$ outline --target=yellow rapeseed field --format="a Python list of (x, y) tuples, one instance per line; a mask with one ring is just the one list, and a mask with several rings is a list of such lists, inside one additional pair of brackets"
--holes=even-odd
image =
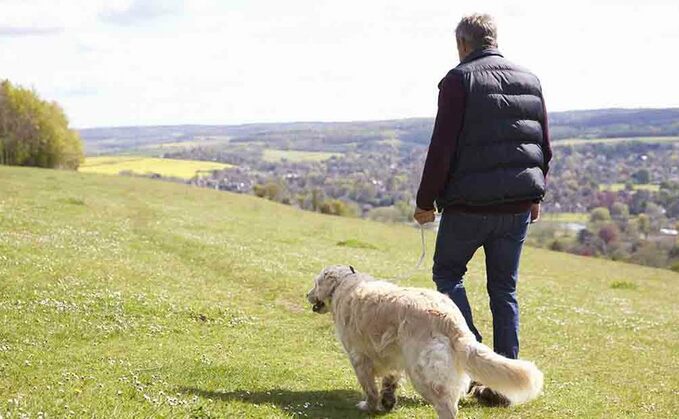
[(156, 173), (168, 177), (173, 177), (185, 179), (189, 179), (202, 172), (227, 168), (232, 166), (227, 164), (214, 162), (158, 158), (138, 156), (99, 156), (97, 157), (88, 157), (78, 170), (82, 172), (108, 174), (117, 174), (127, 171), (137, 174), (149, 174)]

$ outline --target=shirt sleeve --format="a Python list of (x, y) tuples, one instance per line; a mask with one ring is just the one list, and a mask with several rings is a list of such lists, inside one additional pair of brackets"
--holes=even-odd
[(444, 191), (449, 175), (451, 160), (456, 151), (459, 135), (462, 129), (465, 103), (465, 95), (461, 77), (454, 73), (445, 77), (439, 85), (438, 110), (417, 196), (416, 202), (418, 207), (425, 210), (434, 209), (434, 201)]
[(552, 158), (552, 151), (550, 141), (549, 126), (548, 119), (548, 115), (545, 104), (544, 97), (542, 100), (543, 108), (543, 112), (544, 118), (542, 123), (543, 135), (543, 140), (542, 147), (544, 159), (544, 174), (546, 178), (549, 169), (549, 164)]

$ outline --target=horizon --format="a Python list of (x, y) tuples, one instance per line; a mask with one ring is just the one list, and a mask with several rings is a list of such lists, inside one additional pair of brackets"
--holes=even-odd
[[(159, 127), (204, 126), (216, 126), (233, 127), (257, 125), (282, 125), (305, 124), (340, 124), (380, 122), (386, 122), (402, 120), (423, 119), (428, 119), (433, 120), (435, 115), (430, 116), (421, 116), (381, 119), (375, 119), (335, 120), (306, 120), (284, 121), (258, 121), (242, 123), (215, 123), (211, 124), (193, 123), (163, 124), (159, 124), (147, 125), (143, 124), (137, 125), (95, 126), (87, 127), (70, 127), (78, 131), (86, 130), (105, 129), (140, 128)], [(608, 108), (584, 109), (576, 109), (556, 111), (548, 111), (549, 114), (561, 113), (582, 112), (611, 111), (618, 110), (641, 111), (664, 110), (679, 110), (679, 106), (673, 107), (634, 107), (626, 108), (622, 107)]]
[[(533, 70), (542, 81), (549, 112), (625, 108), (679, 108), (679, 87), (672, 81), (679, 59), (664, 50), (679, 41), (679, 29), (673, 20), (679, 13), (679, 3), (661, 0), (588, 3), (580, 0), (566, 4), (544, 4), (536, 0), (504, 2), (499, 0), (477, 1), (473, 7), (455, 5), (439, 0), (416, 6), (405, 1), (343, 2), (301, 0), (284, 4), (264, 1), (160, 0), (69, 1), (58, 4), (45, 0), (4, 0), (0, 19), (1, 77), (36, 91), (43, 99), (60, 103), (75, 128), (177, 125), (241, 125), (287, 121), (352, 122), (435, 117), (438, 80), (458, 62), (453, 32), (459, 17), (472, 12), (488, 12), (497, 18), (500, 50), (510, 59)], [(651, 57), (643, 64), (653, 66), (653, 76), (642, 80), (638, 74), (638, 57)]]

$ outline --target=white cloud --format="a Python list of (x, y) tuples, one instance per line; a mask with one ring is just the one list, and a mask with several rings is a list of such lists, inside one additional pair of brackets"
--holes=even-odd
[(63, 28), (55, 27), (30, 27), (12, 26), (0, 25), (0, 37), (11, 37), (34, 36), (39, 36), (52, 35), (60, 33), (63, 31)]
[[(130, 1), (0, 1), (0, 76), (34, 88), (45, 97), (61, 102), (76, 126), (194, 123), (237, 123), (259, 121), (369, 119), (434, 115), (437, 81), (457, 62), (452, 30), (462, 14), (480, 10), (497, 16), (501, 51), (509, 58), (534, 70), (541, 77), (549, 108), (557, 110), (620, 106), (679, 106), (679, 88), (672, 81), (678, 64), (671, 47), (679, 41), (679, 31), (673, 19), (679, 14), (678, 2), (651, 0), (644, 2), (606, 1), (593, 3), (577, 0), (562, 4), (534, 0), (521, 2), (481, 1), (462, 6), (443, 0), (416, 3), (403, 0), (340, 1), (300, 0), (283, 2), (258, 0)], [(2, 36), (1, 27), (40, 31), (61, 27), (61, 32), (30, 36)]]
[(144, 24), (146, 21), (170, 15), (181, 13), (183, 6), (183, 0), (133, 0), (122, 8), (108, 8), (99, 13), (100, 19), (105, 22), (126, 26), (130, 26), (140, 24)]

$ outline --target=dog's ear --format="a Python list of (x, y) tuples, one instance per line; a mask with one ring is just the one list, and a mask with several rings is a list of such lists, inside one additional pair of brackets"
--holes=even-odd
[(351, 269), (352, 274), (355, 274), (356, 272), (353, 266), (349, 265), (350, 271)]

